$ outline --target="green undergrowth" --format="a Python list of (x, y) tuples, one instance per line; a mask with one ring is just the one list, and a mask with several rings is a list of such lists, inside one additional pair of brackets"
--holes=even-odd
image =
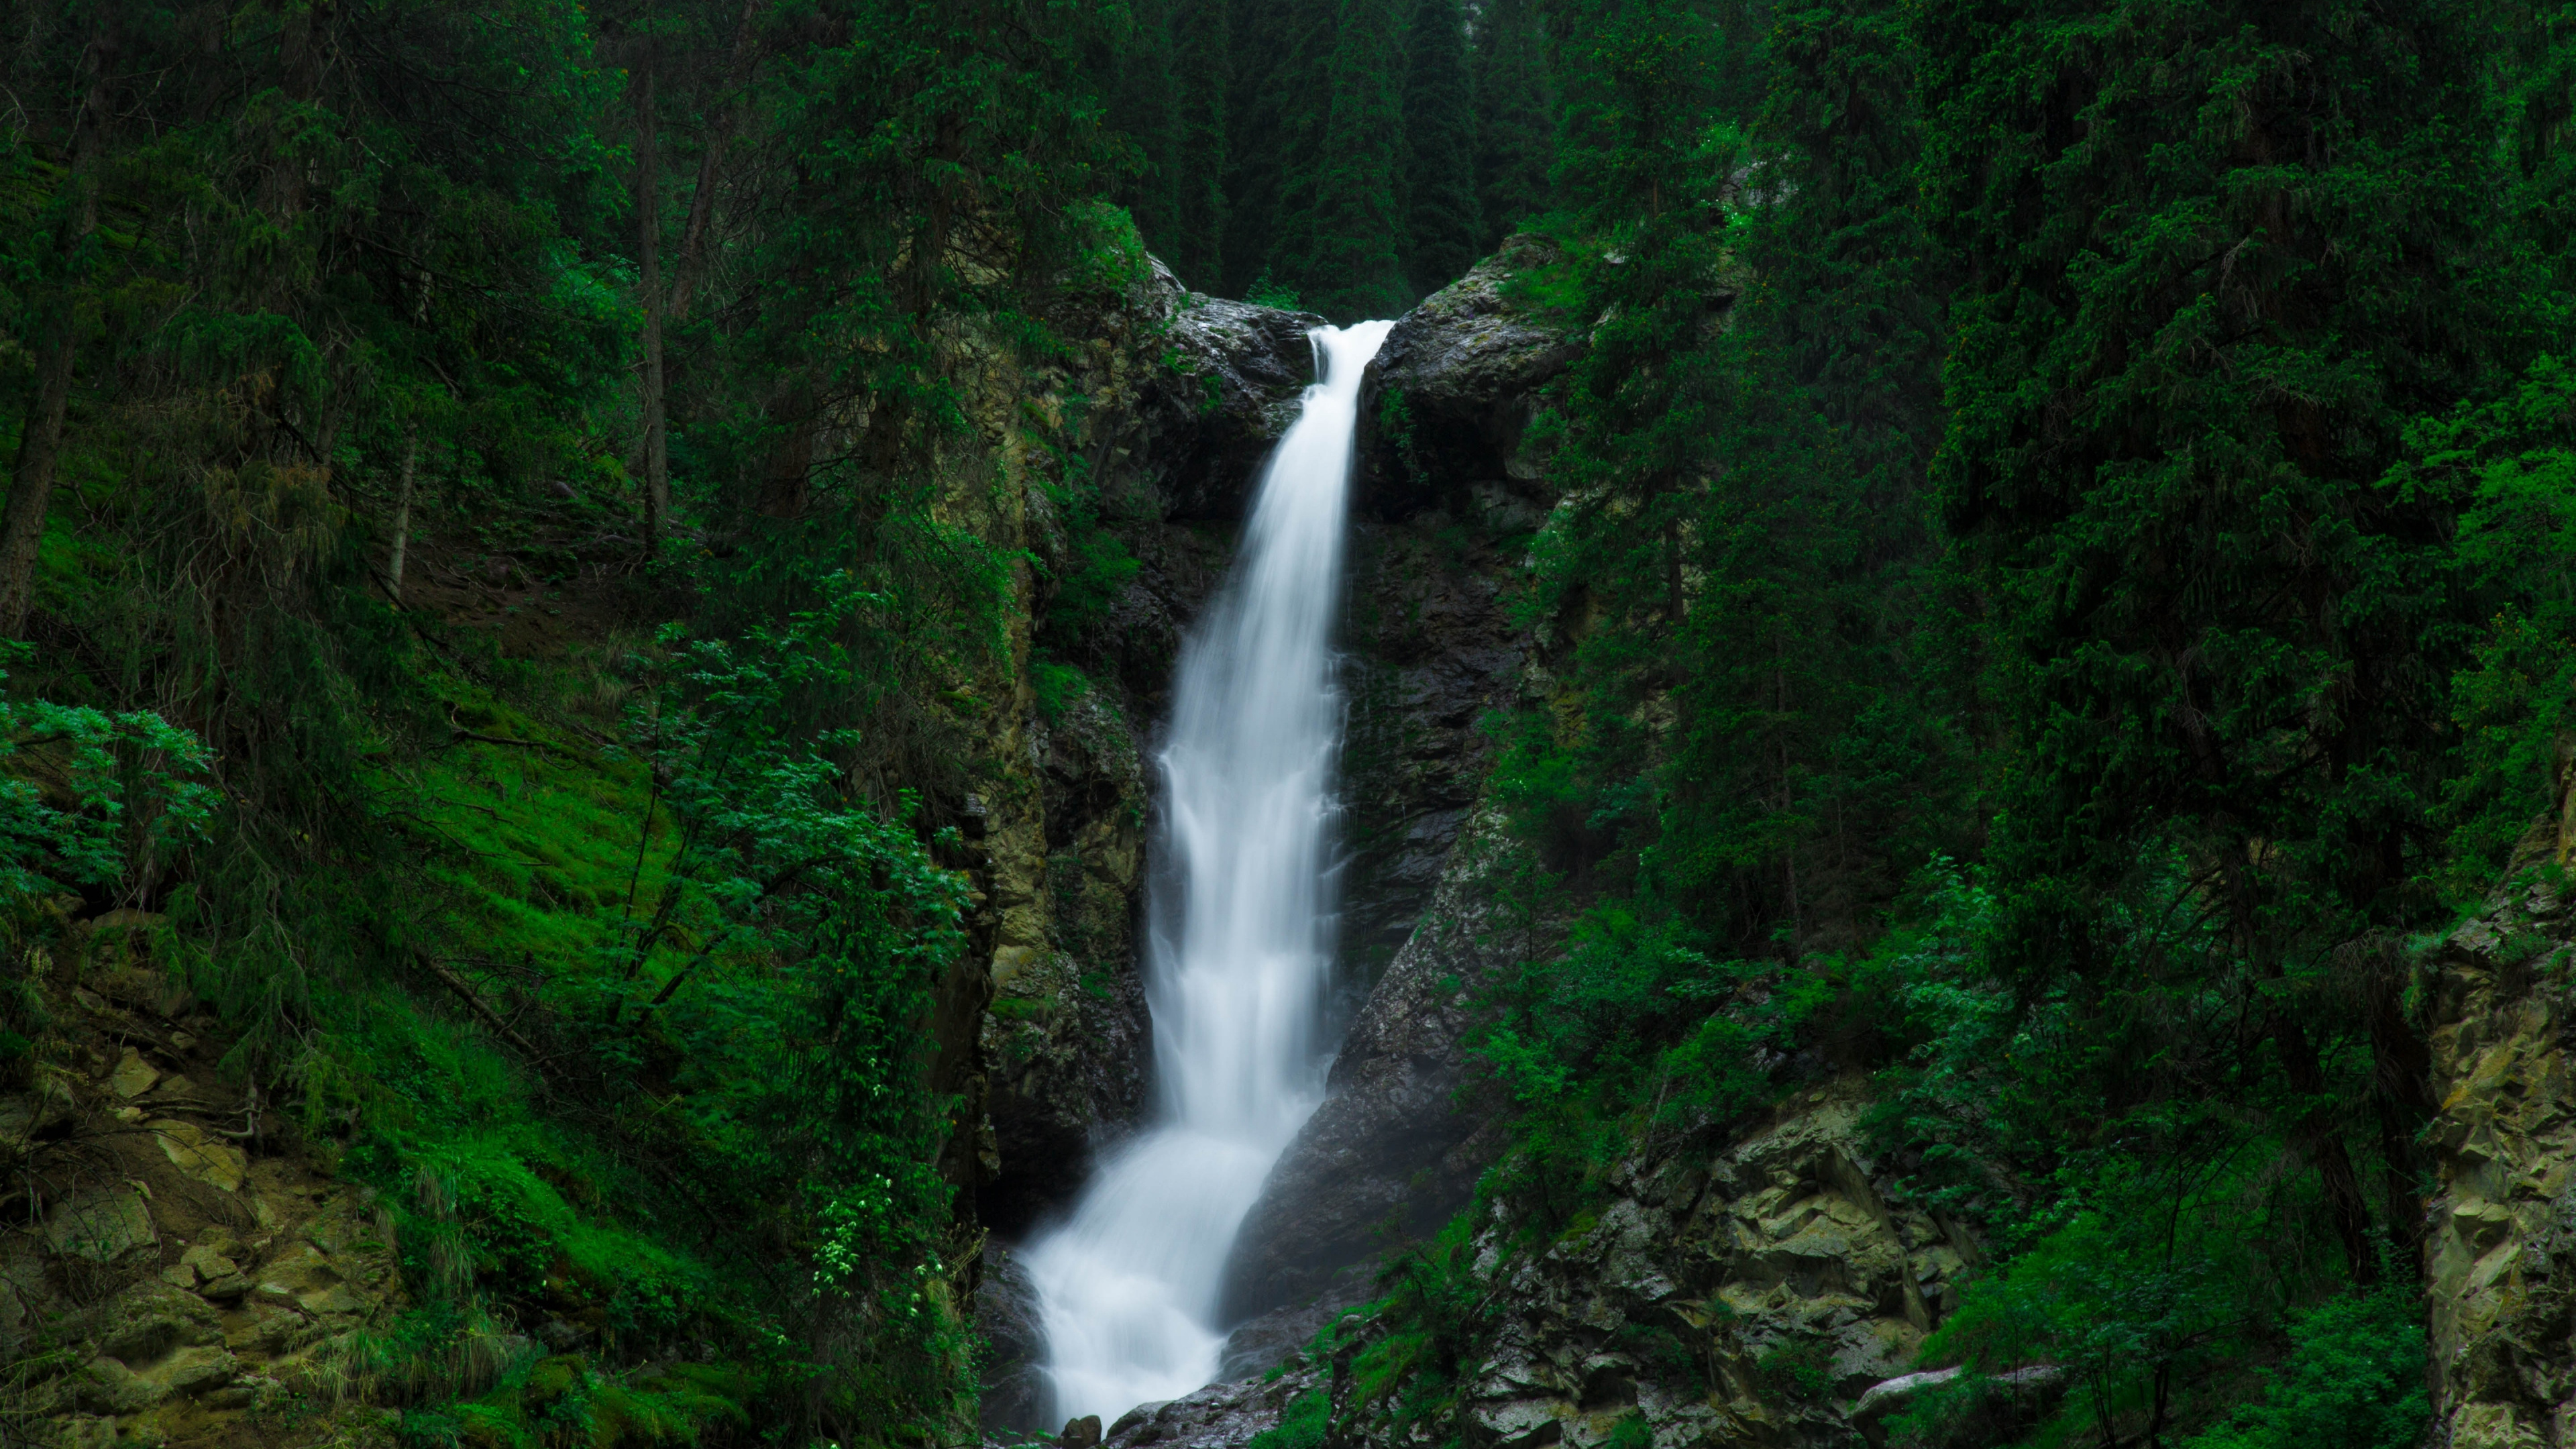
[[(301, 942), (298, 977), (230, 950), (193, 882), (171, 892), (163, 935), (174, 961), (247, 1029), (234, 1066), (275, 1076), (313, 1165), (362, 1187), (395, 1236), (404, 1273), (397, 1315), (328, 1344), (316, 1358), (325, 1399), (397, 1406), (405, 1445), (614, 1449), (817, 1432), (850, 1446), (900, 1443), (971, 1414), (970, 1348), (952, 1277), (948, 1186), (935, 1169), (946, 1106), (929, 1095), (921, 1029), (931, 984), (958, 947), (965, 890), (905, 794), (883, 801), (858, 789), (853, 732), (799, 726), (797, 703), (838, 687), (846, 620), (873, 597), (835, 578), (815, 609), (717, 641), (672, 626), (609, 660), (575, 657), (478, 668), (470, 651), (412, 650), (421, 734), (376, 740), (347, 781), (363, 826), (336, 874), (372, 971), (333, 959), (334, 935)], [(13, 735), (78, 727), (99, 737), (97, 762), (64, 778), (87, 791), (67, 814), (32, 784), (6, 795), (6, 865), (37, 881), (131, 878), (130, 832), (104, 831), (128, 799), (147, 807), (173, 849), (206, 835), (202, 746), (154, 718), (12, 702)], [(234, 990), (264, 967), (263, 995)]]

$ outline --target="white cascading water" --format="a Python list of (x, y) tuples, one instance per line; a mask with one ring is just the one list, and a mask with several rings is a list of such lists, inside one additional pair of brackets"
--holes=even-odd
[(1236, 1233), (1274, 1162), (1322, 1098), (1321, 1020), (1331, 947), (1322, 880), (1342, 712), (1330, 656), (1361, 376), (1393, 323), (1377, 321), (1311, 331), (1318, 377), (1267, 466), (1232, 575), (1181, 651), (1170, 737), (1159, 759), (1166, 794), (1146, 960), (1162, 1119), (1097, 1174), (1068, 1222), (1026, 1255), (1046, 1336), (1057, 1418), (1099, 1414), (1105, 1423), (1135, 1405), (1191, 1393), (1214, 1378), (1224, 1337), (1214, 1322), (1222, 1274)]

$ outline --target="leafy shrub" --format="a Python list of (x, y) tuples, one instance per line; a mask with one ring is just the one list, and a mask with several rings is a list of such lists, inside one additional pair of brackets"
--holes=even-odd
[[(121, 881), (132, 863), (160, 849), (204, 840), (216, 797), (204, 780), (212, 760), (204, 741), (151, 712), (111, 712), (39, 701), (0, 700), (0, 806), (0, 896), (27, 897), (74, 886), (107, 886)], [(29, 646), (12, 643), (0, 662), (24, 656)]]
[(1247, 290), (1245, 300), (1253, 305), (1293, 311), (1301, 307), (1300, 294), (1296, 289), (1276, 282), (1266, 267)]
[(2240, 1406), (2226, 1423), (2188, 1441), (2186, 1449), (2409, 1449), (2423, 1441), (2431, 1415), (2424, 1382), (2425, 1335), (2411, 1286), (2395, 1279), (2373, 1293), (2342, 1295), (2294, 1319), (2290, 1327), (2291, 1352), (2267, 1374), (2262, 1399)]
[(1089, 680), (1078, 667), (1043, 658), (1032, 660), (1030, 667), (1031, 683), (1040, 715), (1049, 725), (1059, 721), (1068, 707), (1090, 690)]

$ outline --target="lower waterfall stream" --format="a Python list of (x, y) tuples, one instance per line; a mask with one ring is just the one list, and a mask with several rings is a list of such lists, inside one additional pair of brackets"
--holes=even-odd
[(1158, 1119), (1092, 1178), (1067, 1223), (1031, 1247), (1026, 1260), (1037, 1293), (1057, 1419), (1098, 1413), (1105, 1423), (1136, 1404), (1188, 1394), (1215, 1378), (1225, 1334), (1215, 1321), (1228, 1253), (1272, 1166), (1321, 1099), (1326, 1046), (1321, 1030), (1332, 943), (1324, 880), (1343, 707), (1332, 677), (1331, 648), (1362, 376), (1393, 322), (1311, 330), (1318, 377), (1266, 467), (1233, 570), (1181, 649), (1169, 737), (1157, 760), (1165, 789), (1144, 959), (1160, 1095)]

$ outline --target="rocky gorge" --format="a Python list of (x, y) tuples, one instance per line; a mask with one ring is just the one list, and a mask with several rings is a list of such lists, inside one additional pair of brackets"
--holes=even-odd
[[(1535, 938), (1494, 900), (1480, 714), (1509, 699), (1545, 699), (1552, 653), (1580, 637), (1581, 619), (1514, 620), (1506, 605), (1512, 565), (1559, 501), (1525, 432), (1546, 388), (1583, 346), (1581, 330), (1539, 320), (1507, 294), (1513, 272), (1544, 260), (1540, 242), (1521, 239), (1401, 320), (1372, 369), (1346, 628), (1353, 704), (1347, 762), (1343, 1031), (1326, 1101), (1278, 1166), (1239, 1238), (1226, 1294), (1233, 1331), (1220, 1383), (1096, 1426), (1066, 1425), (1067, 1442), (1233, 1449), (1271, 1431), (1332, 1424), (1338, 1445), (1413, 1443), (1366, 1374), (1384, 1265), (1446, 1225), (1505, 1146), (1508, 1106), (1468, 1060), (1480, 986)], [(1601, 1445), (1641, 1424), (1656, 1446), (1885, 1444), (1890, 1418), (1958, 1371), (1925, 1369), (1916, 1353), (1988, 1260), (1976, 1231), (1910, 1196), (1906, 1174), (1871, 1155), (1869, 1079), (1856, 1073), (1798, 1091), (1759, 1120), (1642, 1145), (1614, 1171), (1609, 1203), (1534, 1250), (1502, 1220), (1468, 1225), (1477, 1279), (1499, 1316), (1456, 1372), (1468, 1442), (1496, 1446)], [(2576, 1443), (2563, 1340), (2561, 1182), (2576, 1156), (2565, 1122), (2566, 1047), (2556, 1026), (2563, 895), (2527, 885), (2421, 954), (2445, 1187), (2428, 1208), (2425, 1255), (2443, 1443), (2494, 1446)], [(1048, 1431), (1031, 1365), (1043, 1351), (1002, 1247), (991, 1248), (979, 1321), (1002, 1351), (988, 1427)], [(2054, 1411), (2067, 1382), (2045, 1365), (1990, 1380), (1982, 1411), (1953, 1425), (1948, 1446), (2009, 1442)], [(1158, 491), (1160, 519), (1133, 534), (1147, 558), (1217, 492), (1202, 482)], [(1224, 370), (1279, 379), (1294, 371), (1288, 347), (1263, 362), (1228, 354)], [(2564, 817), (2527, 846), (2522, 864), (2566, 858)], [(1189, 599), (1175, 590), (1134, 615), (1183, 619)], [(1085, 1141), (1110, 1142), (1129, 1117), (1100, 1112)], [(1147, 720), (1152, 674), (1122, 675)], [(1288, 318), (1225, 334), (1285, 340)]]
[[(1457, 1223), (1508, 1140), (1509, 1105), (1469, 1052), (1484, 986), (1550, 937), (1497, 899), (1490, 711), (1548, 698), (1585, 621), (1515, 610), (1514, 574), (1561, 501), (1531, 421), (1586, 339), (1513, 297), (1512, 277), (1548, 261), (1546, 243), (1519, 238), (1397, 322), (1367, 384), (1343, 629), (1346, 696), (1336, 1053), (1327, 1098), (1274, 1170), (1235, 1247), (1224, 1312), (1233, 1329), (1219, 1383), (1089, 1428), (1048, 1422), (1040, 1334), (1014, 1254), (1152, 1108), (1151, 1041), (1137, 943), (1156, 804), (1151, 757), (1181, 635), (1222, 574), (1251, 482), (1312, 370), (1303, 333), (1319, 317), (1191, 294), (1157, 266), (1114, 301), (1057, 323), (1085, 346), (1036, 366), (972, 334), (947, 339), (976, 380), (945, 506), (957, 523), (1015, 556), (1011, 649), (951, 702), (981, 752), (973, 785), (953, 803), (974, 890), (970, 953), (939, 986), (936, 1083), (958, 1103), (943, 1167), (973, 1215), (955, 1291), (989, 1346), (981, 1371), (988, 1443), (1053, 1433), (1122, 1448), (1236, 1449), (1285, 1425), (1331, 1423), (1342, 1446), (1416, 1443), (1367, 1367), (1389, 1344), (1381, 1267), (1446, 1228), (1464, 1234), (1488, 1318), (1455, 1374), (1468, 1441), (1478, 1445), (1816, 1446), (1887, 1442), (1883, 1422), (1929, 1381), (1917, 1353), (1988, 1259), (1976, 1232), (1921, 1200), (1870, 1144), (1868, 1077), (1829, 1073), (1759, 1116), (1635, 1145), (1577, 1224), (1534, 1244), (1501, 1211)], [(329, 1172), (332, 1145), (286, 1125), (257, 1096), (216, 1089), (226, 1029), (152, 960), (153, 918), (87, 925), (82, 964), (36, 971), (78, 1067), (34, 1067), (0, 1102), (0, 1150), (49, 1172), (0, 1250), (0, 1328), (22, 1367), (11, 1411), (55, 1443), (89, 1449), (213, 1436), (291, 1412), (340, 1416), (356, 1435), (387, 1433), (368, 1339), (405, 1301), (399, 1246), (374, 1194)], [(2424, 1240), (2443, 1443), (2466, 1447), (2576, 1444), (2569, 1294), (2571, 1126), (2566, 890), (2526, 882), (2421, 955), (2441, 1177)], [(452, 1389), (535, 1363), (571, 1375), (603, 1326), (576, 1314), (484, 1340), (452, 1367)], [(1085, 528), (1113, 534), (1135, 566), (1092, 618), (1050, 625), (1050, 596), (1079, 569)], [(2053, 1404), (2064, 1386), (2045, 1372), (2003, 1385), (1993, 1443)], [(2576, 821), (2574, 793), (2521, 859), (2563, 868)], [(1074, 518), (1061, 487), (1072, 466), (1098, 498), (1093, 519)]]

